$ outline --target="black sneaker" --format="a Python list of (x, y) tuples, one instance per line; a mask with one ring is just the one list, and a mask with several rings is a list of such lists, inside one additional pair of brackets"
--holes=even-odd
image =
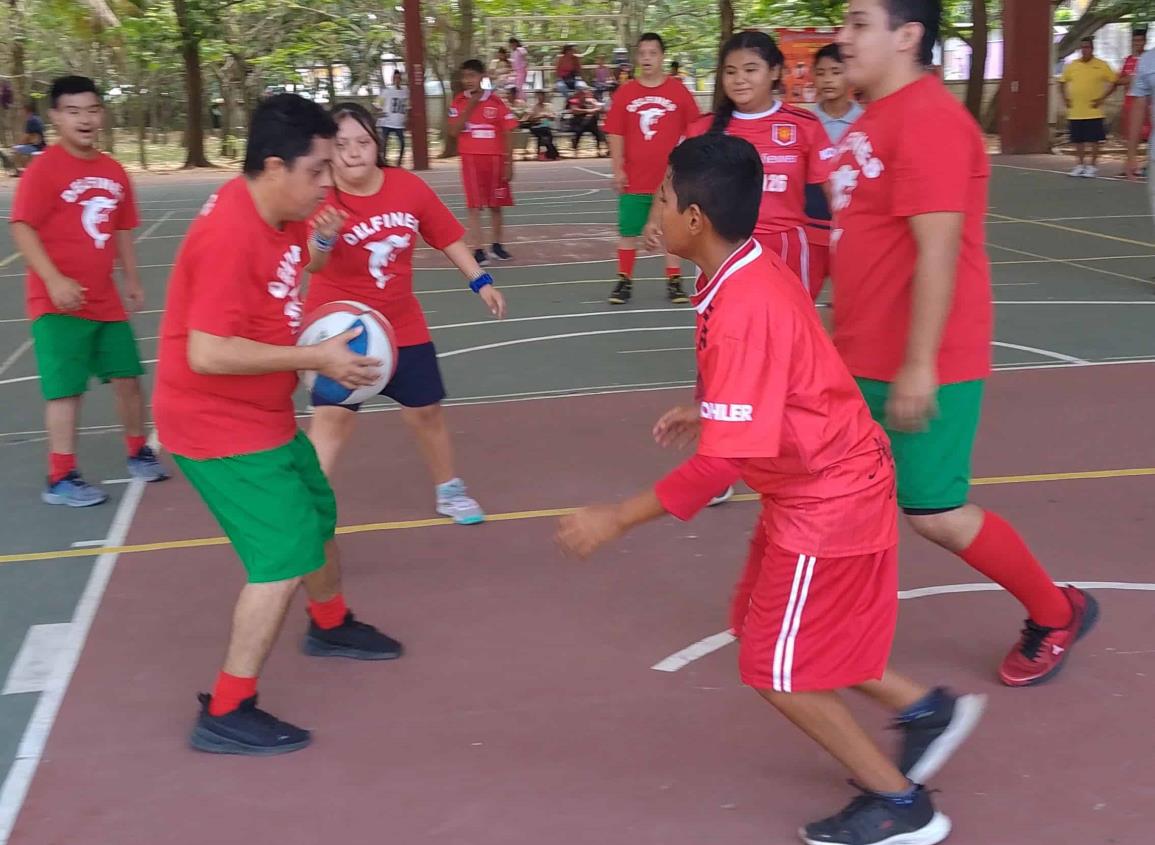
[(809, 825), (799, 831), (802, 841), (811, 845), (934, 845), (946, 839), (951, 829), (950, 819), (934, 809), (929, 793), (921, 786), (916, 786), (913, 796), (909, 800), (895, 799), (864, 790), (852, 783), (862, 793), (838, 814)]
[(201, 711), (189, 740), (192, 748), (209, 753), (254, 756), (269, 756), (289, 753), (305, 747), (311, 742), (311, 732), (282, 721), (257, 707), (257, 696), (244, 700), (236, 710), (221, 716), (214, 716), (209, 713), (210, 694), (198, 694)]
[(685, 304), (690, 302), (690, 299), (683, 289), (679, 277), (671, 277), (667, 283), (667, 295), (670, 302), (676, 304)]
[(344, 620), (339, 626), (327, 630), (319, 627), (310, 619), (309, 628), (302, 647), (304, 653), (313, 656), (329, 656), (344, 657), (361, 660), (391, 660), (402, 656), (403, 648), (400, 643), (384, 634), (371, 625), (357, 621), (351, 612), (347, 612)]
[(619, 280), (612, 292), (608, 300), (612, 304), (625, 304), (629, 302), (632, 296), (632, 281), (624, 276), (620, 275)]
[(491, 246), (491, 252), (493, 256), (502, 261), (509, 261), (513, 259), (513, 256), (504, 248), (502, 244), (494, 242)]
[(473, 254), (475, 260), (479, 266), (484, 266), (488, 265), (489, 261), (488, 257), (484, 249), (475, 249)]
[(986, 707), (986, 696), (970, 694), (956, 697), (944, 687), (934, 689), (927, 707), (923, 712), (895, 720), (893, 727), (903, 733), (899, 762), (899, 769), (914, 783), (925, 783), (936, 774), (974, 730)]

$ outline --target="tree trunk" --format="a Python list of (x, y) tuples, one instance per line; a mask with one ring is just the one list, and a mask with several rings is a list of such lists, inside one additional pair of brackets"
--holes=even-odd
[(720, 37), (723, 42), (733, 35), (735, 22), (735, 14), (733, 0), (719, 0), (719, 9), (721, 25)]
[(24, 19), (19, 0), (9, 0), (12, 35), (12, 42), (10, 46), (11, 68), (11, 80), (13, 92), (13, 101), (11, 127), (14, 138), (21, 138), (23, 134), (23, 108), (28, 96), (25, 73), (25, 42)]
[(991, 99), (984, 117), (981, 122), (983, 131), (988, 134), (997, 134), (999, 130), (999, 106), (1002, 90), (1002, 82), (1000, 81), (999, 85)]
[(141, 93), (141, 89), (148, 86), (148, 79), (142, 74), (138, 79), (135, 97), (137, 104), (137, 136), (138, 150), (141, 168), (148, 170), (147, 145), (149, 106), (149, 102), (151, 98), (151, 92), (147, 95)]
[(336, 105), (337, 95), (334, 74), (334, 66), (331, 61), (326, 61), (326, 68), (327, 72), (326, 79), (326, 86), (329, 99), (329, 107), (331, 108)]
[(976, 0), (972, 4), (973, 29), (970, 40), (971, 51), (971, 63), (966, 90), (965, 103), (968, 110), (977, 121), (981, 120), (985, 79), (985, 66), (987, 61), (989, 28), (988, 19), (987, 0)]
[(204, 142), (204, 107), (203, 78), (200, 53), (200, 38), (190, 17), (187, 0), (173, 0), (173, 6), (179, 27), (181, 43), (181, 55), (183, 60), (186, 92), (186, 157), (184, 168), (188, 169), (213, 166), (206, 157)]

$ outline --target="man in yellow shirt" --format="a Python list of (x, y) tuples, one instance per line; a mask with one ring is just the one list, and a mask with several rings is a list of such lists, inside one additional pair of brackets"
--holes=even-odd
[[(1080, 57), (1065, 66), (1060, 79), (1060, 85), (1067, 112), (1070, 140), (1076, 147), (1077, 166), (1070, 172), (1071, 176), (1094, 177), (1097, 173), (1097, 164), (1101, 143), (1106, 137), (1104, 115), (1102, 104), (1115, 86), (1117, 76), (1109, 64), (1093, 55), (1093, 39), (1087, 37), (1080, 41)], [(1091, 148), (1090, 155), (1091, 163), (1086, 165), (1088, 143)]]

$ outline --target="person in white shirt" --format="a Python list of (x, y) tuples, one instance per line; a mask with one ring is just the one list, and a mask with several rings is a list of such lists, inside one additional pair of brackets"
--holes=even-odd
[(382, 155), (387, 158), (390, 137), (396, 135), (400, 146), (400, 150), (397, 161), (397, 167), (401, 166), (406, 147), (405, 134), (409, 101), (409, 91), (405, 85), (403, 75), (400, 71), (395, 71), (393, 78), (393, 87), (385, 90), (381, 98), (381, 115), (376, 123), (382, 138)]

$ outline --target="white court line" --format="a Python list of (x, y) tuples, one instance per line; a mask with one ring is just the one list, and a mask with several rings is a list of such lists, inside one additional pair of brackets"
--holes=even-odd
[(102, 547), (107, 544), (107, 538), (103, 538), (105, 539), (77, 541), (70, 544), (71, 548), (87, 548)]
[(643, 332), (681, 330), (690, 330), (695, 326), (680, 326), (652, 327), (634, 327), (606, 330), (600, 330), (552, 335), (511, 340), (443, 352), (438, 354), (437, 358), (445, 358), (505, 347), (548, 341), (591, 336)]
[(695, 347), (669, 347), (665, 348), (644, 349), (636, 350), (618, 350), (616, 354), (632, 354), (655, 353), (680, 351), (693, 351)]
[(65, 648), (70, 635), (71, 623), (47, 623), (29, 626), (24, 640), (11, 666), (5, 683), (0, 692), (0, 696), (5, 695), (40, 692), (45, 689), (56, 660)]
[[(988, 262), (993, 266), (1037, 264), (1048, 263), (1074, 263), (1121, 260), (1155, 258), (1155, 253), (1145, 253), (1143, 254), (1117, 256), (1104, 256), (1084, 258), (1057, 259), (1053, 258), (1007, 260)], [(996, 248), (1002, 248), (995, 244), (987, 244)]]
[(151, 239), (151, 235), (158, 227), (171, 218), (175, 211), (170, 211), (163, 215), (133, 240), (136, 242)]
[(28, 338), (2, 363), (0, 363), (0, 375), (7, 371), (32, 345), (32, 339)]
[[(704, 638), (668, 656), (650, 667), (653, 671), (676, 672), (693, 662), (723, 648), (736, 640), (728, 630)], [(899, 591), (898, 598), (904, 600), (932, 596), (975, 592), (1002, 591), (1000, 586), (990, 582), (943, 585)], [(1155, 583), (1111, 582), (1062, 582), (1082, 589), (1095, 590), (1155, 591)]]
[(1139, 282), (1150, 286), (1155, 285), (1155, 281), (1127, 274), (1120, 273), (1084, 264), (1080, 264), (1068, 259), (1056, 259), (1036, 253), (1001, 245), (995, 245), (1000, 249), (1038, 259), (1046, 259), (1050, 262), (1064, 264), (1100, 274)]
[(1057, 352), (1029, 346), (1015, 344), (1006, 342), (992, 341), (992, 345), (1004, 348), (1027, 352), (1065, 362), (1070, 364), (1083, 365), (1090, 364), (1087, 360)]
[(491, 325), (501, 325), (522, 322), (528, 322), (548, 320), (585, 318), (603, 316), (619, 316), (645, 314), (679, 312), (692, 316), (694, 311), (686, 306), (675, 308), (658, 308), (648, 309), (592, 311), (561, 314), (554, 314), (509, 318), (499, 321), (492, 319), (486, 320), (428, 326), (432, 330), (439, 330)]
[[(0, 380), (0, 386), (34, 381), (38, 381), (40, 377), (38, 373), (35, 375), (5, 379)], [(142, 364), (156, 364), (158, 359), (146, 359), (141, 361)]]
[[(1004, 164), (992, 164), (992, 167), (996, 167), (1030, 172), (1047, 173), (1065, 176), (1075, 182), (1088, 177), (1071, 177), (1068, 171), (1039, 168), (1035, 168)], [(1094, 179), (1116, 183), (1127, 184), (1145, 185), (1144, 181), (1132, 183), (1125, 179), (1120, 179), (1114, 176), (1095, 176)]]
[[(0, 845), (7, 843), (27, 794), (98, 609), (118, 559), (118, 552), (108, 552), (98, 556), (76, 608), (64, 647), (55, 660), (52, 671), (23, 734), (12, 765), (0, 790)], [(147, 484), (138, 478), (129, 486), (116, 511), (107, 539), (112, 547), (123, 545)], [(150, 446), (157, 448), (157, 438), (154, 430), (149, 439)]]
[(592, 175), (604, 178), (611, 179), (613, 178), (612, 173), (606, 173), (592, 170), (583, 166), (574, 166), (574, 169), (581, 170)]

